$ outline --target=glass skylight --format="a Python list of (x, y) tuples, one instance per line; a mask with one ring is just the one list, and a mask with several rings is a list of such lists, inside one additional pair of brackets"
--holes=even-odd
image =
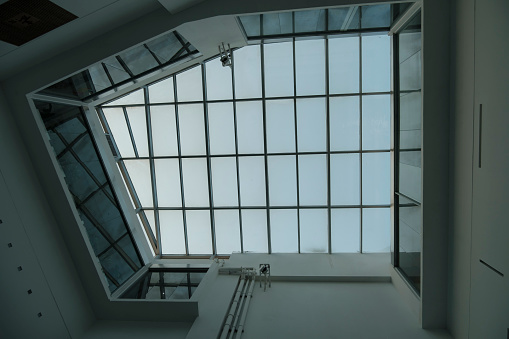
[(389, 252), (390, 245), (390, 38), (385, 34), (358, 35), (321, 37), (303, 40), (293, 38), (286, 41), (251, 45), (233, 51), (233, 68), (223, 67), (217, 57), (104, 105), (98, 110), (106, 132), (112, 134), (119, 153), (118, 165), (132, 193), (133, 207), (139, 209), (139, 215), (157, 253), (173, 256), (227, 254), (234, 252), (297, 253)]

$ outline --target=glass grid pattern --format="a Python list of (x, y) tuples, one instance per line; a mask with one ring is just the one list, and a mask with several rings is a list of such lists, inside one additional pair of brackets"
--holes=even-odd
[[(235, 50), (233, 54), (234, 68), (223, 68), (217, 57), (134, 92), (98, 109), (106, 133), (112, 133), (119, 155), (119, 165), (131, 190), (134, 205), (147, 228), (156, 231), (152, 235), (163, 255), (186, 256), (229, 254), (233, 252), (294, 253), (389, 252), (390, 243), (390, 38), (383, 34), (323, 37), (305, 40), (294, 38), (284, 42), (265, 42)], [(157, 93), (166, 95), (167, 101), (152, 102)], [(142, 108), (143, 120), (135, 114), (135, 108)], [(140, 147), (148, 147), (148, 157), (140, 153)], [(365, 235), (366, 230), (375, 230), (374, 235)], [(141, 125), (146, 133), (135, 132)], [(132, 119), (140, 119), (136, 127)]]

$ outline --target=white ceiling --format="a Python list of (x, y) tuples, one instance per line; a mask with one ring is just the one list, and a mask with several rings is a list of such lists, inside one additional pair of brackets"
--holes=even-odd
[(175, 14), (193, 6), (204, 1), (205, 0), (158, 0), (170, 13)]

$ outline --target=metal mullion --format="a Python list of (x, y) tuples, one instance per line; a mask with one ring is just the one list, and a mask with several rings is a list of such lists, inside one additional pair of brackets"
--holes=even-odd
[(231, 55), (231, 59), (232, 65), (231, 69), (232, 81), (232, 100), (234, 120), (235, 151), (236, 167), (237, 182), (238, 204), (240, 236), (241, 253), (244, 253), (243, 236), (243, 228), (241, 208), (241, 201), (240, 180), (239, 159), (238, 140), (237, 121), (236, 98), (235, 84), (234, 61), (234, 57), (232, 52)]
[(146, 43), (142, 45), (144, 46), (143, 47), (149, 51), (149, 52), (156, 61), (160, 67), (161, 64), (162, 65), (161, 61), (159, 59), (153, 51), (148, 47)]
[(113, 87), (114, 84), (115, 86), (115, 84), (107, 67), (105, 63), (103, 62), (101, 62), (102, 67), (108, 78), (108, 79)]
[(126, 107), (124, 106), (122, 107), (124, 115), (124, 116), (127, 126), (131, 140), (133, 148), (135, 153), (135, 157), (138, 158), (139, 158), (139, 153), (138, 153), (136, 144), (133, 132), (132, 131), (132, 130), (128, 116)]
[(190, 299), (192, 295), (191, 287), (190, 274), (190, 273), (191, 272), (187, 272), (187, 281), (188, 295)]
[(367, 28), (347, 30), (335, 30), (315, 32), (284, 33), (271, 35), (265, 35), (251, 36), (247, 39), (249, 44), (249, 41), (278, 40), (295, 38), (308, 37), (322, 37), (325, 35), (350, 35), (358, 33), (385, 33), (389, 32), (389, 26), (384, 28)]
[(187, 43), (184, 42), (182, 38), (177, 32), (178, 31), (175, 31), (173, 32), (175, 36), (177, 39), (186, 50), (188, 53), (192, 53), (191, 52), (188, 47), (190, 44), (189, 42)]
[(149, 159), (151, 177), (152, 191), (154, 210), (154, 214), (156, 233), (156, 240), (158, 244), (159, 254), (161, 254), (162, 244), (160, 228), (160, 223), (158, 205), (158, 201), (156, 181), (155, 168), (153, 147), (152, 130), (150, 109), (149, 100), (149, 94), (147, 86), (143, 87), (145, 103), (147, 133), (149, 153), (150, 161)]
[[(293, 63), (293, 74), (294, 84), (293, 88), (294, 92), (294, 96), (293, 100), (294, 104), (294, 123), (295, 143), (295, 147), (296, 153), (295, 157), (296, 169), (296, 189), (297, 207), (298, 245), (298, 253), (301, 253), (301, 247), (300, 224), (300, 197), (299, 174), (299, 163), (298, 134), (297, 111), (297, 100), (296, 96), (297, 92), (296, 77), (296, 63), (295, 38), (292, 39)], [(294, 15), (292, 11), (292, 19)], [(293, 24), (294, 26), (294, 20), (292, 20)]]
[(80, 206), (85, 203), (89, 200), (98, 192), (103, 190), (109, 183), (106, 181), (104, 184), (97, 188), (92, 192), (84, 199), (78, 204), (75, 205)]
[(102, 269), (102, 270), (105, 275), (117, 288), (120, 287), (121, 284), (103, 267), (101, 265)]
[(155, 286), (159, 286), (160, 292), (160, 297), (162, 300), (166, 299), (164, 284), (164, 272), (159, 272), (159, 284)]
[[(332, 252), (332, 233), (331, 210), (331, 171), (330, 136), (330, 113), (329, 94), (330, 90), (329, 85), (329, 40), (326, 36), (325, 41), (325, 56), (326, 60), (325, 65), (326, 69), (325, 70), (326, 99), (326, 139), (327, 155), (327, 197), (328, 229), (328, 253), (331, 254)], [(328, 12), (326, 12), (326, 20), (328, 25)]]
[[(215, 210), (232, 210), (243, 209), (256, 210), (267, 209), (271, 210), (286, 209), (296, 209), (296, 205), (288, 206), (273, 206), (269, 207), (265, 206), (245, 206), (241, 207), (235, 206), (222, 206), (214, 207)], [(370, 205), (359, 205), (330, 205), (330, 208), (335, 209), (346, 208), (350, 209), (363, 207), (364, 208), (386, 208), (391, 206), (390, 204)], [(184, 208), (178, 207), (159, 207), (158, 210), (179, 211), (206, 211), (212, 208), (194, 207), (188, 207)], [(325, 209), (329, 208), (329, 205), (302, 205), (298, 208), (303, 209)], [(142, 210), (154, 210), (149, 208), (145, 208)]]
[(208, 110), (207, 100), (206, 81), (205, 66), (201, 63), (202, 80), (203, 102), (205, 129), (206, 152), (207, 168), (208, 173), (209, 195), (210, 216), (211, 222), (211, 230), (212, 252), (214, 255), (217, 254), (216, 242), (215, 225), (213, 195), (213, 190), (211, 166), (210, 147), (210, 138)]
[(136, 208), (142, 208), (142, 205), (135, 188), (128, 171), (123, 160), (122, 160), (118, 162), (118, 164), (119, 168), (125, 182), (128, 190), (135, 204)]
[[(262, 92), (263, 121), (264, 145), (265, 174), (266, 203), (267, 219), (267, 233), (268, 249), (268, 253), (272, 254), (271, 241), (270, 212), (269, 208), (270, 204), (269, 193), (269, 187), (268, 166), (267, 143), (266, 120), (266, 109), (265, 86), (264, 63), (264, 46), (263, 39), (260, 46), (261, 60), (261, 70)], [(263, 31), (263, 25), (261, 29)]]
[[(88, 131), (85, 131), (76, 137), (72, 142), (68, 143), (64, 149), (57, 155), (57, 159), (60, 159), (66, 153), (79, 141), (86, 135), (88, 134)], [(60, 133), (55, 130), (53, 130), (55, 134), (56, 134)]]
[(134, 78), (135, 76), (129, 68), (123, 59), (119, 56), (119, 55), (115, 56), (115, 57), (126, 73), (128, 73), (131, 79), (129, 80), (136, 82), (136, 81)]
[[(362, 99), (362, 40), (362, 36), (359, 32), (359, 113), (359, 148), (362, 152), (363, 147), (362, 142), (362, 126), (363, 122), (362, 117), (363, 112)], [(363, 253), (363, 196), (362, 192), (363, 186), (363, 177), (362, 179), (363, 169), (362, 165), (363, 163), (363, 153), (361, 152), (359, 157), (360, 181), (360, 253)], [(360, 28), (361, 15), (361, 10), (359, 17), (359, 26)]]
[(393, 266), (398, 267), (399, 263), (399, 213), (400, 201), (398, 193), (399, 191), (399, 175), (400, 167), (399, 169), (400, 153), (400, 108), (400, 85), (399, 80), (400, 72), (399, 65), (400, 67), (399, 58), (399, 34), (395, 34), (392, 36), (393, 46), (393, 89), (394, 93), (393, 97), (394, 103), (393, 112), (394, 124), (393, 122), (394, 130), (394, 184), (393, 182), (394, 190), (394, 214), (393, 233), (394, 249), (392, 261)]
[(181, 193), (182, 207), (182, 212), (184, 233), (185, 247), (186, 251), (186, 255), (189, 256), (188, 236), (187, 227), (187, 220), (185, 210), (185, 204), (184, 187), (183, 178), (182, 155), (181, 150), (180, 131), (178, 109), (179, 105), (178, 104), (176, 76), (173, 76), (173, 81), (175, 113), (176, 127), (176, 131), (178, 151), (179, 168), (180, 180)]

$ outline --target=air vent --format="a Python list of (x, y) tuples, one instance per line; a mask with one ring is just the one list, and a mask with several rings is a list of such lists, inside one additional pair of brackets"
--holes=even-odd
[(77, 18), (78, 17), (48, 0), (10, 0), (0, 6), (0, 40), (18, 46), (22, 45), (63, 25)]

